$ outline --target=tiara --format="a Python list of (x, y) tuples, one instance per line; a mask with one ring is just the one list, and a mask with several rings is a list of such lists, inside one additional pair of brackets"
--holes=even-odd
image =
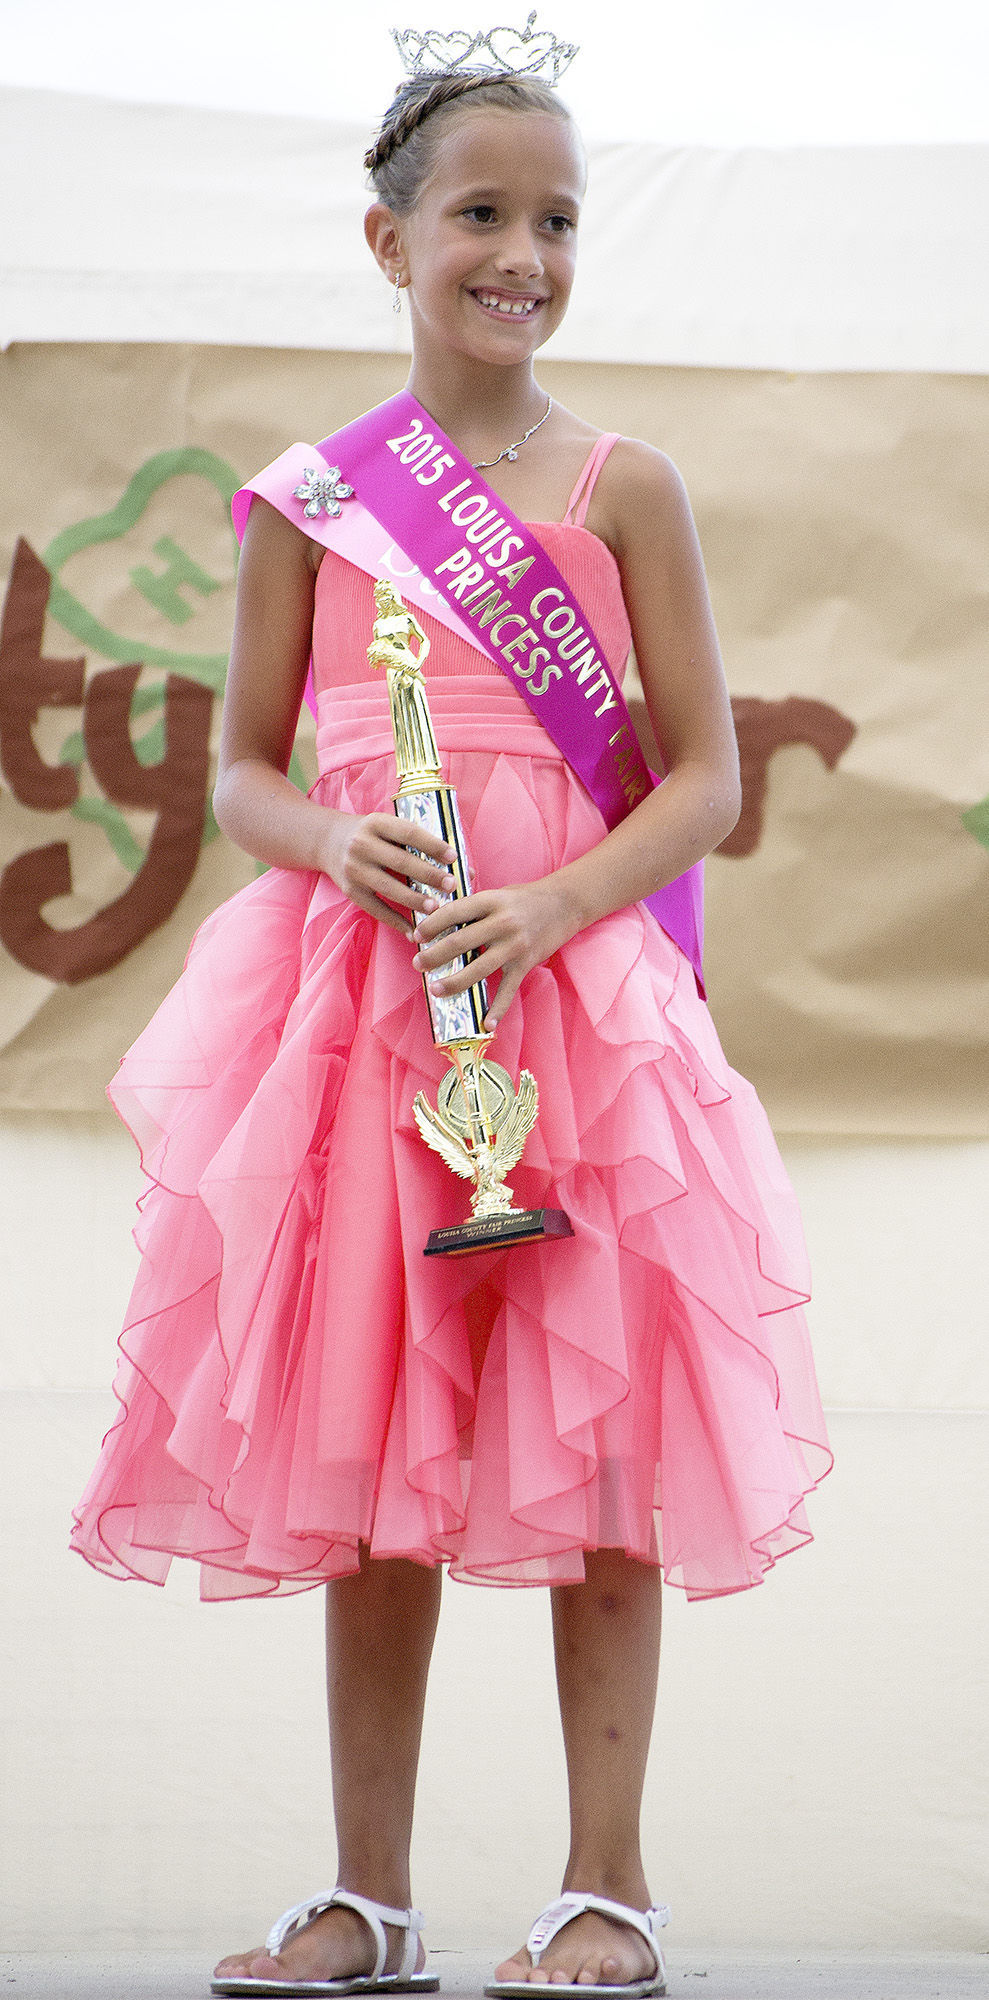
[(500, 26), (473, 34), (463, 29), (444, 34), (437, 30), (408, 28), (391, 32), (408, 77), (438, 72), (472, 73), (490, 68), (498, 72), (541, 77), (554, 86), (577, 53), (577, 46), (557, 39), (549, 30), (535, 30), (536, 12), (530, 12), (524, 28)]

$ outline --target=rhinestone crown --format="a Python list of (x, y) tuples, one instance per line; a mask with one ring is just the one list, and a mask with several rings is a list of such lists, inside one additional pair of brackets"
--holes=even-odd
[(412, 77), (437, 71), (473, 73), (490, 68), (498, 72), (540, 77), (554, 86), (577, 53), (577, 46), (557, 39), (549, 30), (535, 30), (536, 11), (531, 11), (523, 28), (499, 26), (471, 34), (467, 29), (447, 32), (412, 27), (391, 32), (408, 76)]

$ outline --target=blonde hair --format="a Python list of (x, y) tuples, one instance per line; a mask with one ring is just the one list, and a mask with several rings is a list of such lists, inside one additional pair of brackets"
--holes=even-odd
[(377, 139), (363, 160), (372, 190), (398, 216), (413, 210), (430, 175), (439, 134), (448, 117), (466, 98), (473, 105), (523, 112), (544, 112), (572, 123), (571, 113), (550, 86), (534, 78), (493, 71), (473, 72), (442, 71), (410, 79), (398, 87), (382, 122)]

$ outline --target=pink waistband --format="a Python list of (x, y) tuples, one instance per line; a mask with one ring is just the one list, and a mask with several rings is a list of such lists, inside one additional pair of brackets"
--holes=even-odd
[[(561, 751), (510, 684), (499, 674), (434, 677), (428, 684), (428, 698), (440, 753), (469, 750), (545, 757), (557, 763), (564, 761)], [(382, 681), (337, 686), (318, 693), (316, 746), (320, 774), (395, 754), (386, 683)]]

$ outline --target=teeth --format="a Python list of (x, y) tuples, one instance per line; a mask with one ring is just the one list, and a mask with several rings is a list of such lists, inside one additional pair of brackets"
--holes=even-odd
[(516, 301), (497, 295), (477, 293), (479, 303), (489, 309), (493, 309), (506, 316), (528, 316), (534, 309), (537, 301), (531, 298)]

